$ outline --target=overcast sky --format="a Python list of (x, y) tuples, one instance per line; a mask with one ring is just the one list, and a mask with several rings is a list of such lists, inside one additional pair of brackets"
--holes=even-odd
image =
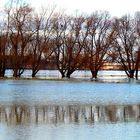
[[(76, 12), (77, 10), (80, 13), (87, 13), (89, 14), (97, 10), (104, 10), (109, 11), (112, 16), (117, 16), (119, 17), (125, 14), (132, 14), (136, 11), (140, 11), (140, 0), (27, 0), (27, 2), (30, 2), (32, 6), (38, 8), (42, 6), (44, 7), (48, 5), (53, 5), (53, 4), (57, 6), (57, 8), (65, 9), (66, 12), (71, 14)], [(4, 4), (6, 0), (0, 0), (0, 9)]]

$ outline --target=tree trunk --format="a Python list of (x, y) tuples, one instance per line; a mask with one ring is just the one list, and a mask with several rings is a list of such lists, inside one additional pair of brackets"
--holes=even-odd
[(38, 71), (39, 70), (32, 70), (32, 78), (35, 78)]
[(138, 70), (136, 70), (136, 72), (135, 77), (137, 81), (138, 79)]
[(0, 63), (0, 77), (4, 77), (5, 75), (6, 68), (5, 63), (6, 62), (2, 61)]
[(129, 72), (129, 76), (127, 77), (131, 78), (134, 78), (134, 74), (135, 70), (130, 70)]
[(17, 78), (18, 76), (18, 69), (17, 68), (13, 70), (13, 77)]
[(70, 79), (71, 74), (76, 70), (68, 70), (66, 76), (66, 77)]
[(1, 69), (0, 72), (0, 77), (4, 77), (5, 75), (5, 69)]
[(97, 79), (98, 70), (91, 70), (92, 75), (92, 79)]
[(0, 77), (4, 77), (5, 76), (5, 72), (6, 70), (5, 66), (4, 66), (0, 68)]
[(24, 71), (24, 69), (20, 69), (16, 68), (17, 69), (14, 69), (13, 77), (18, 78), (20, 78), (21, 74), (22, 75)]
[(33, 70), (32, 74), (32, 78), (35, 78), (36, 76), (36, 74)]
[(59, 71), (61, 74), (61, 78), (65, 78), (65, 72), (63, 71)]
[(138, 76), (139, 66), (139, 60), (137, 60), (136, 63), (135, 72), (136, 70), (135, 76), (136, 80), (138, 80)]

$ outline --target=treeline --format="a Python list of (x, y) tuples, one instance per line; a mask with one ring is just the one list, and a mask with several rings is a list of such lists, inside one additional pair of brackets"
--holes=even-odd
[(95, 12), (90, 15), (82, 15), (72, 16), (66, 15), (61, 12), (55, 12), (55, 8), (43, 10), (37, 13), (30, 5), (18, 1), (16, 4), (12, 3), (4, 10), (3, 15), (0, 21), (0, 77), (4, 77), (6, 69), (9, 67), (13, 70), (13, 77), (20, 77), (23, 73), (25, 69), (30, 68), (32, 71), (32, 77), (35, 77), (38, 71), (43, 68), (47, 67), (47, 65), (54, 67), (61, 73), (62, 77), (70, 78), (71, 74), (76, 70), (83, 69), (90, 70), (93, 78), (97, 78), (98, 71), (100, 70), (104, 63), (108, 62), (111, 63), (118, 63), (122, 68), (125, 72), (129, 78), (134, 78), (138, 79), (138, 72), (140, 60), (140, 15), (138, 11), (133, 17), (126, 15), (120, 18), (110, 18), (109, 13), (107, 12)]

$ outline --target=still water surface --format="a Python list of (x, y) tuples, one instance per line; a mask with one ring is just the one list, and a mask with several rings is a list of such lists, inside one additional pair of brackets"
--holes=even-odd
[(124, 82), (120, 83), (100, 82), (69, 81), (58, 81), (36, 80), (0, 80), (0, 140), (94, 140), (140, 140), (140, 84), (137, 82)]

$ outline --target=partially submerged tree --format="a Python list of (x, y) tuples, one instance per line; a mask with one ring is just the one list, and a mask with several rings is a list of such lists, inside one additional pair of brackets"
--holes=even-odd
[(3, 18), (0, 22), (0, 77), (4, 77), (5, 75), (6, 67), (8, 66), (6, 66), (8, 58), (8, 50), (9, 36), (9, 32), (10, 18), (11, 6), (11, 2), (8, 7), (4, 9), (3, 13), (4, 17)]
[(136, 56), (135, 55), (136, 59), (135, 62), (136, 60), (135, 64), (136, 63), (135, 67), (136, 73), (135, 72), (135, 77), (138, 81), (138, 74), (140, 63), (140, 12), (136, 12), (135, 16), (136, 28), (137, 39), (136, 42), (137, 47)]
[(63, 18), (61, 14), (56, 15), (58, 14), (56, 14), (52, 19), (52, 30), (53, 28), (52, 33), (53, 33), (52, 40), (53, 44), (55, 49), (54, 54), (55, 61), (57, 68), (61, 74), (62, 78), (66, 77), (65, 76), (66, 68), (65, 53), (65, 49), (63, 41), (63, 37), (67, 29), (67, 24), (68, 24), (66, 20)]
[(63, 39), (65, 50), (65, 52), (64, 52), (66, 56), (65, 55), (66, 67), (66, 77), (69, 78), (70, 78), (70, 75), (76, 70), (78, 70), (82, 68), (84, 64), (86, 59), (85, 60), (84, 51), (84, 47), (87, 35), (87, 32), (83, 29), (83, 25), (85, 21), (85, 18), (81, 16), (75, 18), (71, 18), (71, 19), (68, 26), (68, 32), (66, 35), (65, 33)]
[(34, 24), (34, 28), (35, 32), (33, 36), (32, 37), (32, 41), (30, 43), (30, 47), (29, 51), (30, 55), (30, 61), (32, 73), (32, 77), (35, 77), (38, 71), (43, 67), (41, 62), (44, 58), (46, 62), (53, 52), (49, 52), (51, 46), (49, 46), (51, 38), (52, 33), (51, 20), (52, 14), (53, 16), (54, 9), (50, 9), (52, 10), (50, 12), (47, 8), (44, 12), (44, 10), (42, 10), (42, 13), (38, 14), (35, 15), (33, 20)]
[(83, 32), (83, 28), (82, 25), (85, 21), (84, 17), (80, 16), (81, 17), (66, 17), (68, 16), (61, 18), (56, 20), (54, 25), (54, 31), (55, 37), (54, 35), (55, 49), (56, 47), (54, 54), (55, 52), (56, 63), (57, 67), (60, 72), (62, 76), (62, 78), (65, 77), (70, 78), (71, 74), (76, 70), (80, 69), (82, 66), (84, 62), (83, 46), (87, 35)]
[(114, 48), (118, 54), (118, 57), (116, 61), (120, 64), (125, 72), (129, 78), (134, 78), (134, 74), (136, 69), (136, 52), (138, 51), (138, 47), (136, 43), (137, 38), (136, 29), (136, 24), (135, 20), (129, 17), (129, 16), (125, 16), (119, 19), (116, 19), (114, 24), (114, 28), (117, 34), (117, 37)]
[(2, 32), (4, 31), (1, 31), (0, 36), (0, 77), (4, 77), (5, 75), (6, 68), (7, 58), (8, 55), (7, 54), (8, 41), (8, 37), (7, 32), (6, 34)]
[(135, 73), (135, 77), (138, 81), (138, 74), (140, 63), (140, 47), (136, 53), (136, 63), (135, 68), (136, 72)]
[(17, 3), (16, 8), (13, 9), (10, 16), (10, 24), (9, 29), (10, 27), (9, 37), (10, 37), (9, 41), (9, 45), (11, 61), (11, 66), (13, 70), (13, 77), (20, 77), (24, 71), (25, 67), (26, 68), (28, 60), (28, 53), (27, 55), (28, 50), (28, 46), (30, 41), (33, 34), (34, 33), (30, 32), (32, 27), (31, 26), (32, 20), (31, 22), (32, 17), (31, 19), (32, 8), (28, 5), (24, 4), (22, 5), (19, 3)]
[(108, 58), (107, 53), (110, 47), (114, 37), (114, 32), (112, 29), (111, 21), (109, 18), (109, 17), (108, 13), (96, 13), (91, 16), (87, 18), (86, 25), (87, 30), (88, 28), (88, 37), (86, 42), (87, 42), (85, 49), (86, 53), (88, 56), (88, 67), (90, 70), (92, 74), (92, 79), (95, 78), (96, 80), (98, 72), (103, 65), (105, 61), (106, 63)]

